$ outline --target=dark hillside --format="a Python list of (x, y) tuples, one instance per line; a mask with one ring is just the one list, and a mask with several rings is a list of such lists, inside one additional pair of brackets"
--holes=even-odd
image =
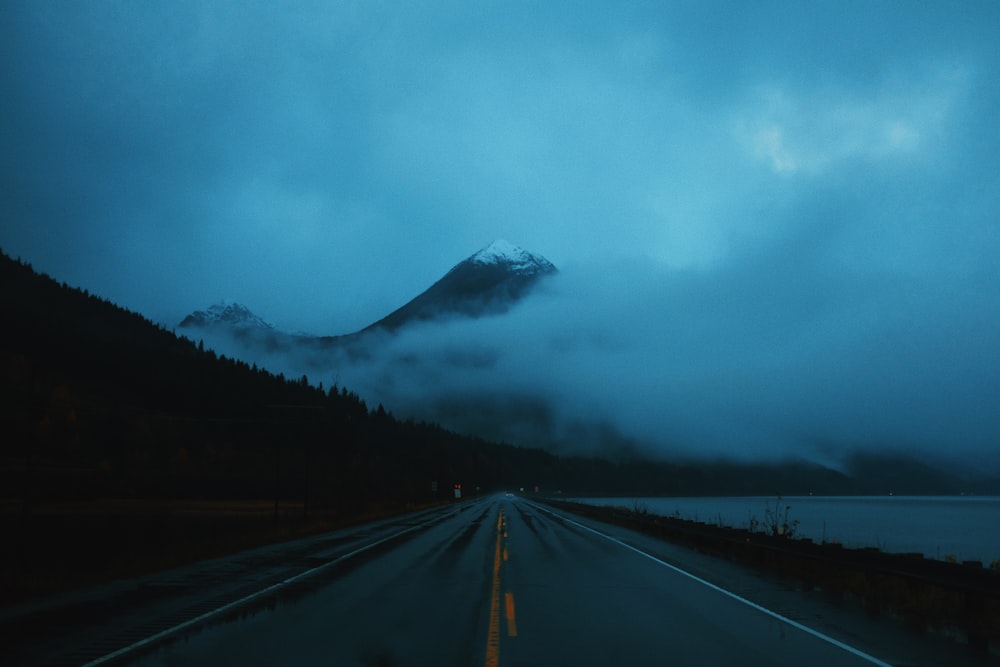
[(19, 502), (98, 498), (163, 498), (294, 499), (305, 504), (306, 510), (353, 514), (369, 507), (431, 501), (458, 482), (467, 490), (541, 486), (541, 491), (625, 495), (697, 495), (882, 493), (886, 470), (914, 480), (907, 493), (949, 492), (951, 477), (942, 473), (928, 481), (893, 459), (858, 459), (850, 476), (810, 463), (653, 462), (634, 458), (616, 461), (581, 457), (558, 457), (541, 450), (496, 444), (450, 432), (432, 424), (398, 420), (381, 406), (371, 410), (356, 394), (336, 386), (324, 391), (303, 378), (286, 378), (223, 356), (91, 294), (59, 283), (0, 253), (0, 303), (5, 319), (0, 331), (0, 495)]
[(35, 273), (30, 266), (3, 256), (0, 260), (0, 304), (7, 324), (0, 329), (3, 443), (0, 447), (0, 479), (9, 499), (161, 498), (298, 499), (314, 510), (337, 513), (362, 511), (371, 506), (431, 501), (458, 482), (467, 490), (541, 486), (542, 490), (610, 494), (714, 494), (852, 490), (848, 479), (828, 469), (807, 465), (677, 464), (557, 457), (543, 451), (496, 444), (446, 431), (432, 424), (397, 420), (381, 406), (371, 410), (356, 394), (335, 386), (325, 392), (302, 378), (286, 378), (217, 354), (104, 300)]
[(371, 411), (357, 395), (336, 387), (327, 392), (309, 385), (307, 378), (288, 379), (222, 356), (92, 295), (36, 274), (29, 266), (4, 257), (0, 261), (0, 300), (6, 318), (0, 333), (2, 344), (2, 464), (3, 488), (22, 498), (156, 497), (303, 498), (315, 507), (357, 510), (367, 505), (432, 500), (431, 483), (492, 487), (545, 455), (463, 438), (429, 424), (400, 423), (380, 407)]
[(291, 379), (226, 358), (91, 294), (59, 283), (0, 253), (0, 502), (0, 599), (9, 601), (188, 562), (274, 540), (453, 497), (452, 484), (461, 483), (466, 494), (495, 488), (510, 479), (531, 479), (529, 471), (547, 469), (552, 458), (541, 451), (506, 447), (456, 435), (431, 424), (398, 421), (380, 406), (372, 410), (356, 394), (335, 386), (324, 392), (303, 378)]
[(497, 444), (447, 431), (434, 424), (398, 420), (380, 405), (373, 409), (348, 389), (315, 387), (305, 378), (286, 378), (223, 356), (91, 294), (59, 283), (0, 253), (0, 527), (6, 548), (0, 550), (0, 587), (10, 599), (193, 560), (310, 530), (452, 498), (452, 485), (461, 483), (464, 496), (508, 488), (596, 495), (738, 495), (869, 493), (890, 461), (871, 462), (857, 479), (809, 463), (743, 464), (720, 462), (659, 462), (556, 456), (543, 450)]

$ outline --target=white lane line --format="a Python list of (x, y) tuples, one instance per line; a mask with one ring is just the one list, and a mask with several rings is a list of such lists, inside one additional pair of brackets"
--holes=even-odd
[(655, 556), (626, 543), (610, 535), (601, 532), (549, 509), (529, 502), (534, 507), (548, 513), (638, 554), (718, 592), (730, 598), (800, 630), (819, 639), (880, 667), (894, 667), (891, 663), (884, 662), (856, 648), (762, 606), (682, 569)]
[(238, 607), (316, 573), (398, 537), (426, 526), (428, 521), (408, 528), (351, 551), (321, 565), (312, 568), (234, 601), (226, 604), (169, 628), (84, 664), (83, 667), (89, 667), (103, 664), (145, 647), (149, 646), (174, 634)]

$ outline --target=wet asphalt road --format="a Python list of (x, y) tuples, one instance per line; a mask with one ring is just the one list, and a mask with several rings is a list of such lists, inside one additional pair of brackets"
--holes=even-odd
[(107, 614), (71, 632), (52, 626), (50, 642), (26, 642), (14, 664), (241, 665), (364, 665), (368, 666), (667, 665), (972, 665), (995, 664), (953, 643), (910, 635), (856, 613), (824, 607), (797, 592), (735, 566), (619, 528), (577, 518), (523, 498), (498, 495), (206, 563), (135, 585), (140, 591), (170, 591), (137, 601), (133, 588), (79, 603)]
[(582, 524), (521, 499), (501, 496), (465, 505), (440, 522), (419, 529), (383, 552), (315, 576), (304, 590), (277, 595), (268, 608), (247, 612), (241, 620), (219, 623), (165, 645), (132, 664), (146, 665), (506, 665), (819, 665), (836, 666), (885, 664), (833, 639), (817, 635), (674, 570), (658, 560), (595, 532)]

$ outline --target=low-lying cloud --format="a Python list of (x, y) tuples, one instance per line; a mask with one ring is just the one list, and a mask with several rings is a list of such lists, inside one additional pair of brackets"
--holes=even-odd
[(517, 444), (545, 446), (559, 452), (617, 454), (638, 451), (668, 458), (713, 457), (760, 460), (800, 457), (836, 466), (853, 451), (892, 451), (1000, 471), (996, 445), (1000, 432), (998, 366), (994, 353), (1000, 343), (1000, 316), (974, 277), (945, 283), (929, 278), (856, 271), (817, 252), (755, 253), (715, 271), (681, 271), (642, 261), (621, 261), (566, 267), (508, 313), (479, 319), (454, 319), (413, 325), (392, 335), (374, 334), (356, 344), (352, 352), (334, 349), (314, 354), (239, 352), (277, 371), (355, 390), (373, 407), (380, 403), (399, 417), (435, 421), (457, 430)]

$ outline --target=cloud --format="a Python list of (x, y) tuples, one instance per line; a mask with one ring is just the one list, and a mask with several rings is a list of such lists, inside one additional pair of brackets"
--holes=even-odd
[(724, 272), (681, 271), (646, 262), (612, 262), (566, 269), (509, 313), (493, 317), (426, 323), (367, 341), (365, 354), (330, 351), (307, 358), (282, 354), (262, 361), (293, 375), (307, 372), (312, 382), (337, 383), (357, 391), (373, 406), (380, 402), (401, 418), (428, 419), (458, 430), (525, 445), (540, 445), (564, 452), (612, 453), (638, 450), (669, 458), (721, 456), (753, 460), (795, 457), (836, 464), (854, 450), (904, 450), (927, 457), (977, 462), (987, 468), (1000, 466), (994, 447), (1000, 426), (993, 407), (1000, 396), (995, 348), (1000, 342), (1000, 318), (987, 297), (979, 310), (964, 306), (977, 298), (974, 284), (962, 281), (945, 286), (885, 274), (879, 281), (816, 259), (819, 252), (797, 258), (776, 250), (747, 257)]
[(54, 5), (14, 1), (0, 3), (0, 245), (46, 272), (172, 326), (188, 313), (225, 297), (245, 303), (283, 329), (330, 335), (357, 330), (405, 303), (468, 254), (496, 238), (506, 238), (551, 259), (564, 273), (548, 291), (502, 319), (432, 325), (406, 333), (367, 357), (271, 356), (267, 363), (357, 389), (397, 413), (420, 412), (515, 439), (545, 438), (566, 448), (617, 444), (754, 456), (896, 441), (979, 454), (998, 430), (982, 406), (996, 402), (994, 359), (1000, 247), (997, 151), (1000, 4), (972, 1), (959, 13), (947, 2), (921, 3), (905, 12), (872, 3), (764, 3), (751, 9), (705, 3), (384, 4), (362, 3), (95, 3)]
[(768, 163), (774, 173), (787, 174), (802, 172), (815, 176), (853, 161), (893, 161), (897, 165), (925, 164), (946, 147), (947, 133), (955, 121), (954, 114), (968, 96), (969, 74), (962, 65), (936, 63), (884, 83), (877, 88), (858, 92), (840, 85), (790, 91), (778, 85), (760, 86), (738, 115), (734, 132), (756, 157)]

